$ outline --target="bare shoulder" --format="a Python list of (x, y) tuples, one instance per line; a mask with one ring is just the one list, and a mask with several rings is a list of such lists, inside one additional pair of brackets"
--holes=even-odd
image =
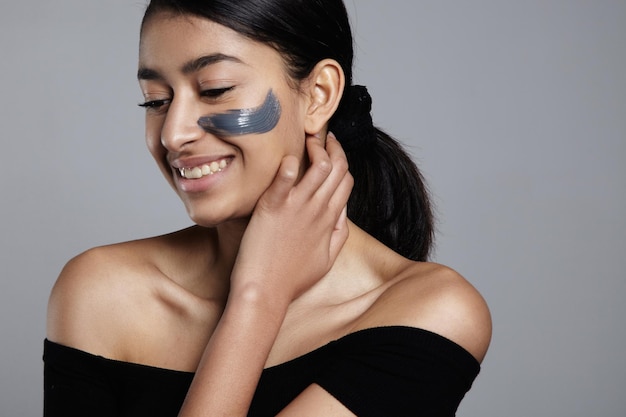
[(149, 307), (150, 299), (159, 280), (154, 278), (160, 275), (159, 266), (155, 255), (167, 244), (168, 236), (156, 237), (99, 247), (88, 250), (70, 260), (62, 270), (51, 292), (48, 305), (47, 330), (47, 338), (55, 342), (104, 356), (115, 358), (123, 355), (118, 351), (126, 335), (132, 333), (136, 314), (140, 309)]
[(362, 318), (360, 327), (369, 327), (391, 325), (403, 325), (420, 328), (436, 333), (449, 339), (463, 347), (481, 363), (486, 353), (491, 339), (491, 316), (487, 305), (483, 297), (467, 280), (454, 270), (442, 265), (431, 263), (412, 263), (394, 279)]
[(133, 276), (140, 274), (137, 261), (133, 257), (132, 252), (137, 252), (137, 244), (124, 243), (94, 248), (82, 253), (69, 261), (62, 270), (51, 292), (48, 304), (47, 327), (47, 338), (52, 341), (111, 358), (114, 343), (120, 328), (112, 324), (120, 322), (122, 307), (126, 302), (127, 294), (132, 293)]

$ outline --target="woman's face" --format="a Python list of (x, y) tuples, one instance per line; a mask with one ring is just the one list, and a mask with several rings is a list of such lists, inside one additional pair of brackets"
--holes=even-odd
[(244, 219), (250, 215), (258, 199), (271, 183), (284, 156), (293, 155), (304, 159), (304, 118), (306, 111), (305, 98), (290, 83), (283, 60), (273, 48), (250, 40), (230, 29), (202, 18), (161, 13), (150, 17), (142, 31), (139, 58), (139, 83), (146, 102), (146, 139), (149, 150), (168, 181), (183, 201), (192, 220), (202, 226), (214, 226), (229, 220)]

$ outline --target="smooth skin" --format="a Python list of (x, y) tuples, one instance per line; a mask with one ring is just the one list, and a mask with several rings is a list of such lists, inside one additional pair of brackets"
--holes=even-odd
[[(300, 86), (288, 77), (284, 62), (274, 49), (250, 40), (225, 27), (201, 18), (156, 14), (143, 29), (140, 50), (140, 85), (146, 100), (155, 104), (146, 113), (146, 138), (149, 150), (166, 178), (181, 199), (196, 226), (167, 235), (92, 249), (68, 262), (53, 289), (49, 302), (47, 339), (111, 359), (197, 373), (179, 416), (245, 416), (263, 368), (288, 361), (349, 333), (378, 326), (401, 325), (427, 329), (456, 342), (482, 362), (491, 338), (490, 314), (482, 297), (461, 275), (442, 265), (409, 261), (381, 244), (347, 220), (345, 206), (353, 183), (341, 145), (325, 129), (338, 105), (345, 80), (340, 66), (333, 60), (322, 60)], [(203, 131), (196, 122), (203, 115), (256, 105), (271, 87), (284, 109), (277, 128), (264, 134), (227, 138), (217, 137)], [(354, 415), (318, 385), (311, 385), (281, 412), (281, 416), (350, 416)], [(224, 157), (229, 166), (204, 183), (190, 183), (179, 177), (179, 166)]]

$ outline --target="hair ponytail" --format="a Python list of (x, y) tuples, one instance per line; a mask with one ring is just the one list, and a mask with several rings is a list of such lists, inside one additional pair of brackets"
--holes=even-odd
[(429, 194), (423, 178), (415, 164), (397, 141), (373, 125), (371, 115), (371, 98), (364, 86), (352, 86), (346, 90), (347, 95), (330, 124), (330, 129), (337, 137), (346, 152), (350, 170), (354, 178), (354, 187), (348, 203), (348, 216), (354, 223), (386, 245), (407, 258), (420, 261), (427, 260), (434, 236), (433, 218)]

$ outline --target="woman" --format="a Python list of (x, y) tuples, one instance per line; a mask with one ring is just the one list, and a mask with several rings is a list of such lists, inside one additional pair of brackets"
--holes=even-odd
[(452, 269), (426, 262), (432, 236), (432, 219), (426, 190), (414, 165), (392, 139), (373, 127), (369, 113), (371, 101), (364, 87), (351, 86), (352, 42), (346, 10), (341, 0), (193, 1), (152, 0), (142, 23), (138, 77), (145, 98), (147, 146), (161, 170), (184, 204), (196, 226), (163, 236), (93, 249), (67, 263), (50, 296), (45, 358), (45, 414), (51, 416), (176, 416), (245, 416), (340, 416), (453, 415), (476, 375), (489, 343), (491, 327), (488, 309), (477, 291)]

